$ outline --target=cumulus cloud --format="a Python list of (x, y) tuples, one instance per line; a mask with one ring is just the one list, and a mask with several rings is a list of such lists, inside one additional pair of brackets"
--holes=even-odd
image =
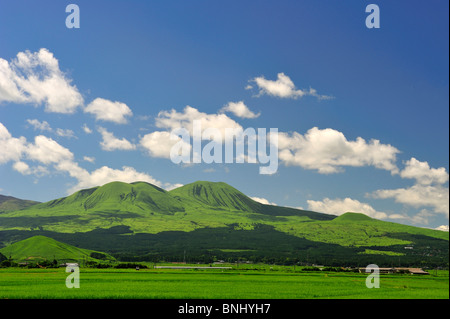
[[(142, 181), (150, 183), (155, 185), (161, 187), (163, 186), (161, 182), (155, 179), (151, 176), (145, 173), (139, 172), (132, 167), (125, 166), (120, 169), (114, 169), (107, 166), (103, 166), (100, 168), (95, 170), (90, 173), (84, 170), (79, 172), (72, 177), (78, 178), (78, 183), (68, 191), (71, 193), (81, 189), (93, 187), (106, 184), (115, 181), (119, 181), (129, 183), (138, 181)], [(67, 171), (70, 169), (68, 165), (64, 167), (60, 168)]]
[(430, 168), (428, 162), (422, 162), (412, 157), (410, 160), (406, 162), (406, 167), (399, 173), (402, 178), (416, 179), (417, 183), (422, 185), (439, 184), (443, 184), (449, 181), (449, 175), (444, 167), (438, 168)]
[[(186, 106), (181, 113), (173, 109), (169, 111), (161, 111), (155, 119), (155, 126), (165, 131), (158, 131), (147, 134), (142, 138), (140, 144), (148, 151), (149, 155), (155, 157), (170, 158), (170, 152), (175, 144), (178, 143), (178, 151), (189, 153), (193, 150), (189, 143), (191, 137), (200, 136), (202, 140), (214, 141), (218, 143), (227, 142), (235, 143), (240, 147), (250, 140), (250, 138), (255, 138), (255, 130), (251, 128), (244, 130), (240, 124), (223, 113), (213, 114), (209, 114), (202, 112), (190, 106)], [(193, 157), (195, 162), (203, 156), (194, 150)], [(238, 163), (239, 162), (248, 158), (240, 155), (240, 158), (236, 155)], [(254, 163), (253, 159), (255, 155), (249, 150), (249, 158), (252, 154), (252, 161), (247, 161)], [(174, 139), (170, 139), (172, 131), (174, 134)], [(189, 139), (189, 141), (182, 140), (178, 134), (185, 139)]]
[[(172, 188), (181, 186), (181, 184), (162, 183), (146, 173), (137, 171), (132, 167), (124, 166), (120, 169), (116, 169), (105, 166), (90, 172), (80, 166), (74, 159), (74, 154), (67, 148), (61, 145), (52, 139), (41, 135), (35, 137), (33, 142), (28, 142), (24, 137), (18, 138), (14, 138), (2, 123), (0, 123), (0, 150), (0, 165), (12, 161), (14, 161), (13, 169), (24, 175), (34, 175), (38, 177), (50, 173), (49, 168), (54, 167), (52, 168), (58, 172), (66, 173), (77, 180), (77, 184), (69, 189), (68, 194), (84, 188), (92, 187), (102, 185), (114, 181), (130, 182), (143, 181), (165, 188)], [(25, 160), (38, 163), (37, 167), (31, 167)], [(90, 161), (94, 158), (84, 156), (84, 160)]]
[(377, 190), (371, 194), (372, 197), (380, 199), (393, 199), (398, 203), (417, 208), (426, 207), (432, 208), (435, 213), (445, 214), (448, 219), (449, 213), (449, 191), (448, 187), (444, 187), (441, 185), (425, 185), (418, 184), (405, 188)]
[(236, 116), (242, 118), (254, 119), (260, 116), (260, 113), (257, 113), (257, 114), (253, 112), (245, 105), (243, 101), (238, 101), (240, 102), (230, 102), (225, 105), (220, 111), (223, 112), (230, 112), (234, 114)]
[(10, 161), (18, 161), (23, 154), (26, 148), (26, 140), (24, 137), (16, 138), (12, 137), (12, 136), (6, 127), (0, 122), (0, 164), (6, 163)]
[(392, 199), (398, 203), (415, 208), (422, 209), (418, 214), (410, 218), (414, 224), (428, 224), (429, 220), (437, 214), (443, 214), (449, 219), (449, 190), (448, 186), (443, 186), (449, 181), (449, 175), (444, 167), (438, 168), (431, 168), (427, 162), (422, 162), (412, 158), (405, 163), (405, 168), (401, 170), (399, 175), (403, 178), (411, 179), (415, 179), (415, 184), (409, 187), (393, 189), (382, 189), (367, 195), (374, 198), (381, 199)]
[(71, 138), (76, 138), (75, 134), (72, 130), (68, 129), (57, 128), (55, 131), (46, 120), (41, 122), (39, 120), (35, 119), (27, 119), (27, 123), (28, 123), (33, 126), (35, 130), (51, 132), (51, 133), (55, 133), (57, 136)]
[(209, 128), (215, 128), (219, 130), (224, 137), (225, 135), (225, 129), (242, 129), (242, 126), (225, 114), (208, 114), (200, 111), (190, 106), (186, 106), (182, 113), (173, 109), (170, 111), (161, 111), (158, 115), (155, 122), (156, 127), (171, 130), (182, 128), (188, 130), (192, 137), (193, 134), (193, 124), (194, 120), (200, 121), (202, 130), (205, 130)]
[(178, 183), (173, 184), (169, 183), (164, 183), (162, 187), (166, 190), (168, 191), (184, 186), (184, 184)]
[(28, 145), (25, 152), (28, 159), (39, 162), (45, 164), (55, 163), (59, 162), (63, 160), (73, 160), (73, 153), (68, 149), (62, 146), (52, 139), (41, 135), (35, 137), (34, 143)]
[[(179, 142), (184, 143), (180, 137), (175, 136), (171, 140), (171, 133), (164, 131), (156, 131), (145, 135), (141, 138), (140, 143), (141, 146), (148, 151), (148, 153), (151, 157), (168, 158), (169, 160), (171, 150), (174, 145)], [(189, 150), (192, 148), (190, 144), (185, 143), (184, 147)]]
[(274, 205), (276, 206), (277, 204), (273, 202), (271, 202), (265, 198), (259, 197), (249, 197), (253, 200), (262, 204), (269, 205)]
[(52, 129), (48, 122), (46, 121), (40, 122), (39, 120), (35, 119), (27, 119), (27, 123), (28, 123), (33, 126), (33, 127), (35, 130), (46, 131), (52, 131)]
[(100, 134), (101, 132), (102, 138), (102, 142), (100, 142), (101, 148), (106, 151), (123, 150), (132, 150), (136, 149), (136, 146), (124, 138), (120, 139), (115, 137), (112, 132), (107, 131), (105, 128), (101, 127), (97, 129)]
[(84, 110), (84, 112), (92, 114), (95, 116), (96, 120), (106, 121), (113, 122), (119, 124), (123, 124), (127, 123), (127, 118), (133, 115), (131, 109), (124, 103), (115, 101), (115, 102), (105, 99), (101, 98), (97, 98), (88, 104)]
[(339, 199), (332, 199), (326, 198), (322, 201), (307, 200), (308, 209), (312, 211), (320, 212), (339, 216), (347, 212), (351, 212), (362, 213), (370, 217), (378, 219), (385, 219), (390, 217), (384, 212), (381, 212), (376, 210), (370, 205), (351, 198)]
[(44, 166), (40, 165), (34, 167), (30, 167), (27, 163), (20, 161), (13, 164), (13, 169), (22, 174), (23, 175), (33, 175), (37, 177), (41, 177), (49, 174), (49, 173), (48, 169)]
[(0, 58), (0, 102), (25, 103), (39, 105), (44, 104), (46, 112), (65, 113), (74, 113), (78, 107), (82, 106), (83, 102), (83, 98), (77, 89), (60, 69), (58, 60), (46, 49), (41, 49), (37, 52), (32, 53), (29, 51), (19, 52), (16, 57), (10, 62)]
[(93, 157), (85, 156), (84, 155), (83, 160), (88, 162), (93, 163), (95, 162), (95, 158)]
[[(258, 96), (267, 95), (275, 97), (296, 99), (308, 95), (313, 96), (319, 99), (331, 99), (332, 97), (324, 95), (319, 95), (315, 89), (310, 88), (309, 90), (305, 90), (297, 89), (291, 78), (283, 73), (277, 73), (277, 80), (269, 80), (262, 76), (253, 78), (250, 82), (256, 84), (259, 90)], [(248, 85), (245, 89), (251, 89), (254, 87), (252, 85)]]
[(434, 229), (439, 230), (449, 232), (449, 225), (442, 225), (437, 227)]
[(184, 185), (181, 184), (163, 183), (146, 173), (137, 171), (134, 167), (124, 166), (120, 169), (114, 169), (107, 166), (103, 166), (91, 172), (89, 172), (79, 167), (77, 163), (71, 162), (61, 162), (57, 167), (59, 170), (67, 172), (71, 176), (77, 179), (78, 183), (67, 191), (69, 194), (79, 190), (103, 185), (111, 182), (118, 181), (126, 183), (130, 183), (138, 181), (147, 182), (167, 190), (173, 189)]
[(30, 169), (29, 165), (24, 162), (20, 161), (17, 162), (13, 164), (13, 169), (19, 172), (24, 175), (26, 175), (30, 174)]
[(92, 134), (93, 132), (85, 123), (82, 127), (83, 131), (87, 134)]
[(374, 139), (368, 142), (359, 136), (355, 141), (348, 141), (343, 133), (333, 129), (320, 129), (315, 127), (307, 131), (304, 135), (297, 132), (290, 133), (278, 132), (279, 159), (287, 165), (298, 166), (308, 169), (316, 170), (320, 173), (325, 174), (341, 172), (344, 166), (360, 167), (363, 166), (371, 166), (397, 173), (398, 169), (395, 163), (397, 154), (399, 150), (392, 146), (387, 144), (383, 144), (379, 141)]
[(69, 129), (65, 129), (57, 128), (55, 132), (55, 134), (61, 137), (73, 138), (77, 138), (76, 137), (73, 131)]

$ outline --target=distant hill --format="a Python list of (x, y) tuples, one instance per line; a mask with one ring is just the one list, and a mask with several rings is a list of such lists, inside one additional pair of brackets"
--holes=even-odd
[(341, 222), (369, 222), (374, 220), (374, 219), (364, 214), (359, 213), (347, 212), (343, 214), (334, 219), (335, 224), (336, 223)]
[(38, 204), (39, 202), (28, 200), (24, 200), (9, 196), (0, 195), (0, 213), (4, 212), (8, 212), (22, 209)]
[(65, 244), (44, 236), (34, 236), (32, 237), (12, 244), (0, 250), (0, 253), (9, 258), (10, 257), (17, 262), (22, 262), (26, 261), (33, 262), (38, 262), (43, 260), (47, 260), (51, 261), (55, 259), (60, 262), (75, 262), (83, 260), (88, 261), (99, 261), (98, 258), (113, 260), (114, 258), (106, 254), (90, 250), (78, 248), (71, 245)]
[(79, 191), (69, 196), (21, 209), (0, 214), (0, 247), (37, 235), (43, 235), (62, 242), (93, 250), (108, 252), (118, 257), (136, 260), (183, 259), (186, 253), (194, 260), (211, 260), (215, 258), (244, 258), (257, 261), (266, 259), (314, 261), (318, 263), (381, 263), (392, 264), (392, 260), (398, 263), (400, 258), (405, 264), (419, 263), (448, 264), (448, 249), (449, 233), (378, 220), (359, 213), (347, 213), (337, 216), (285, 207), (260, 204), (226, 183), (199, 181), (168, 191), (144, 182), (127, 183), (117, 182)]

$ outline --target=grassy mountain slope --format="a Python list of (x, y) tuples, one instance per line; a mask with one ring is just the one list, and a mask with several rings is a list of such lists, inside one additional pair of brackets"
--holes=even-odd
[(10, 257), (15, 261), (30, 261), (51, 260), (55, 259), (59, 261), (76, 261), (80, 260), (97, 261), (99, 260), (91, 256), (98, 256), (104, 255), (104, 259), (113, 259), (112, 257), (106, 254), (86, 249), (78, 248), (74, 246), (56, 241), (54, 239), (43, 236), (33, 236), (33, 237), (25, 239), (10, 245), (0, 250), (1, 253), (9, 258)]
[[(299, 255), (308, 250), (307, 256), (326, 254), (328, 256), (335, 255), (343, 249), (346, 256), (360, 254), (402, 256), (408, 254), (412, 256), (439, 255), (448, 256), (449, 233), (377, 220), (358, 213), (348, 213), (336, 216), (284, 207), (260, 204), (226, 183), (197, 182), (180, 187), (169, 192), (150, 184), (142, 182), (128, 183), (114, 182), (102, 186), (79, 191), (67, 197), (35, 205), (19, 211), (0, 213), (0, 247), (35, 234), (45, 235), (67, 243), (78, 244), (81, 239), (85, 248), (111, 252), (127, 252), (134, 251), (139, 254), (179, 254), (182, 246), (198, 255), (214, 251), (257, 251), (257, 255), (271, 254)], [(404, 251), (407, 245), (417, 247), (414, 251)], [(314, 246), (317, 251), (311, 251)]]
[(92, 211), (111, 212), (125, 211), (128, 212), (156, 212), (166, 214), (184, 210), (183, 206), (177, 200), (172, 198), (165, 190), (145, 182), (137, 182), (129, 184), (120, 182), (113, 182), (102, 186), (79, 191), (67, 197), (40, 204), (34, 207), (35, 210), (45, 210), (64, 213), (68, 211), (75, 212), (84, 213)]
[(272, 216), (290, 216), (305, 217), (317, 220), (332, 220), (335, 216), (302, 210), (286, 207), (262, 204), (253, 200), (235, 188), (223, 182), (216, 182), (198, 181), (178, 188), (170, 191), (170, 194), (184, 203), (194, 207), (204, 208), (206, 206), (214, 209), (254, 213)]
[[(330, 221), (285, 224), (279, 225), (276, 229), (295, 236), (305, 238), (314, 241), (337, 244), (348, 247), (351, 246), (357, 247), (368, 246), (380, 246), (408, 245), (414, 243), (413, 235), (423, 236), (449, 241), (449, 233), (435, 230), (416, 227), (383, 221), (371, 218), (363, 214), (357, 213), (346, 213)], [(408, 234), (411, 236), (404, 236)]]
[(205, 207), (205, 205), (218, 208), (248, 212), (256, 212), (259, 208), (260, 204), (254, 201), (239, 191), (227, 184), (222, 182), (211, 182), (199, 181), (178, 188), (170, 191), (171, 195), (183, 201), (188, 202), (192, 205)]
[(164, 231), (190, 231), (205, 227), (222, 227), (232, 224), (248, 229), (259, 223), (282, 223), (286, 221), (285, 216), (289, 216), (297, 222), (308, 220), (331, 220), (334, 216), (289, 208), (259, 204), (234, 188), (224, 183), (198, 182), (190, 184), (168, 192), (151, 184), (139, 182), (129, 184), (120, 182), (113, 182), (102, 186), (79, 191), (67, 197), (39, 204), (24, 210), (12, 212), (0, 216), (0, 230), (15, 229), (25, 230), (36, 229), (70, 233), (90, 231), (99, 228), (108, 228), (116, 226), (129, 226), (134, 233), (158, 233)]
[(9, 196), (0, 195), (0, 213), (4, 212), (8, 212), (12, 211), (19, 210), (38, 204), (39, 202), (28, 200), (24, 200)]

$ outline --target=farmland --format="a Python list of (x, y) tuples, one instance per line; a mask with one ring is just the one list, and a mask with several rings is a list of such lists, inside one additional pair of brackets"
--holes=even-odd
[(137, 271), (133, 269), (102, 269), (80, 268), (80, 288), (69, 289), (64, 285), (68, 275), (64, 268), (48, 269), (32, 269), (10, 268), (0, 269), (0, 299), (161, 299), (449, 299), (449, 271), (432, 271), (426, 276), (419, 276), (400, 274), (380, 274), (380, 289), (368, 289), (365, 284), (367, 273), (341, 273), (321, 271), (307, 271), (284, 266), (253, 266), (252, 269), (239, 269), (235, 267), (230, 270), (215, 269), (201, 270), (186, 269), (180, 270), (147, 268)]

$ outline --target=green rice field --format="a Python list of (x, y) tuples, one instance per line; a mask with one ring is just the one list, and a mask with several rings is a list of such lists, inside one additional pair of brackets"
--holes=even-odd
[(5, 268), (0, 270), (0, 299), (449, 299), (449, 271), (434, 271), (429, 275), (422, 276), (401, 274), (380, 274), (380, 288), (367, 289), (365, 282), (368, 274), (360, 273), (312, 272), (265, 268), (256, 270), (234, 269), (230, 270), (212, 269), (203, 270), (183, 269), (142, 269), (138, 271), (133, 269), (102, 269), (80, 268), (80, 288), (67, 288), (65, 283), (68, 275), (64, 268), (50, 269), (33, 269)]

